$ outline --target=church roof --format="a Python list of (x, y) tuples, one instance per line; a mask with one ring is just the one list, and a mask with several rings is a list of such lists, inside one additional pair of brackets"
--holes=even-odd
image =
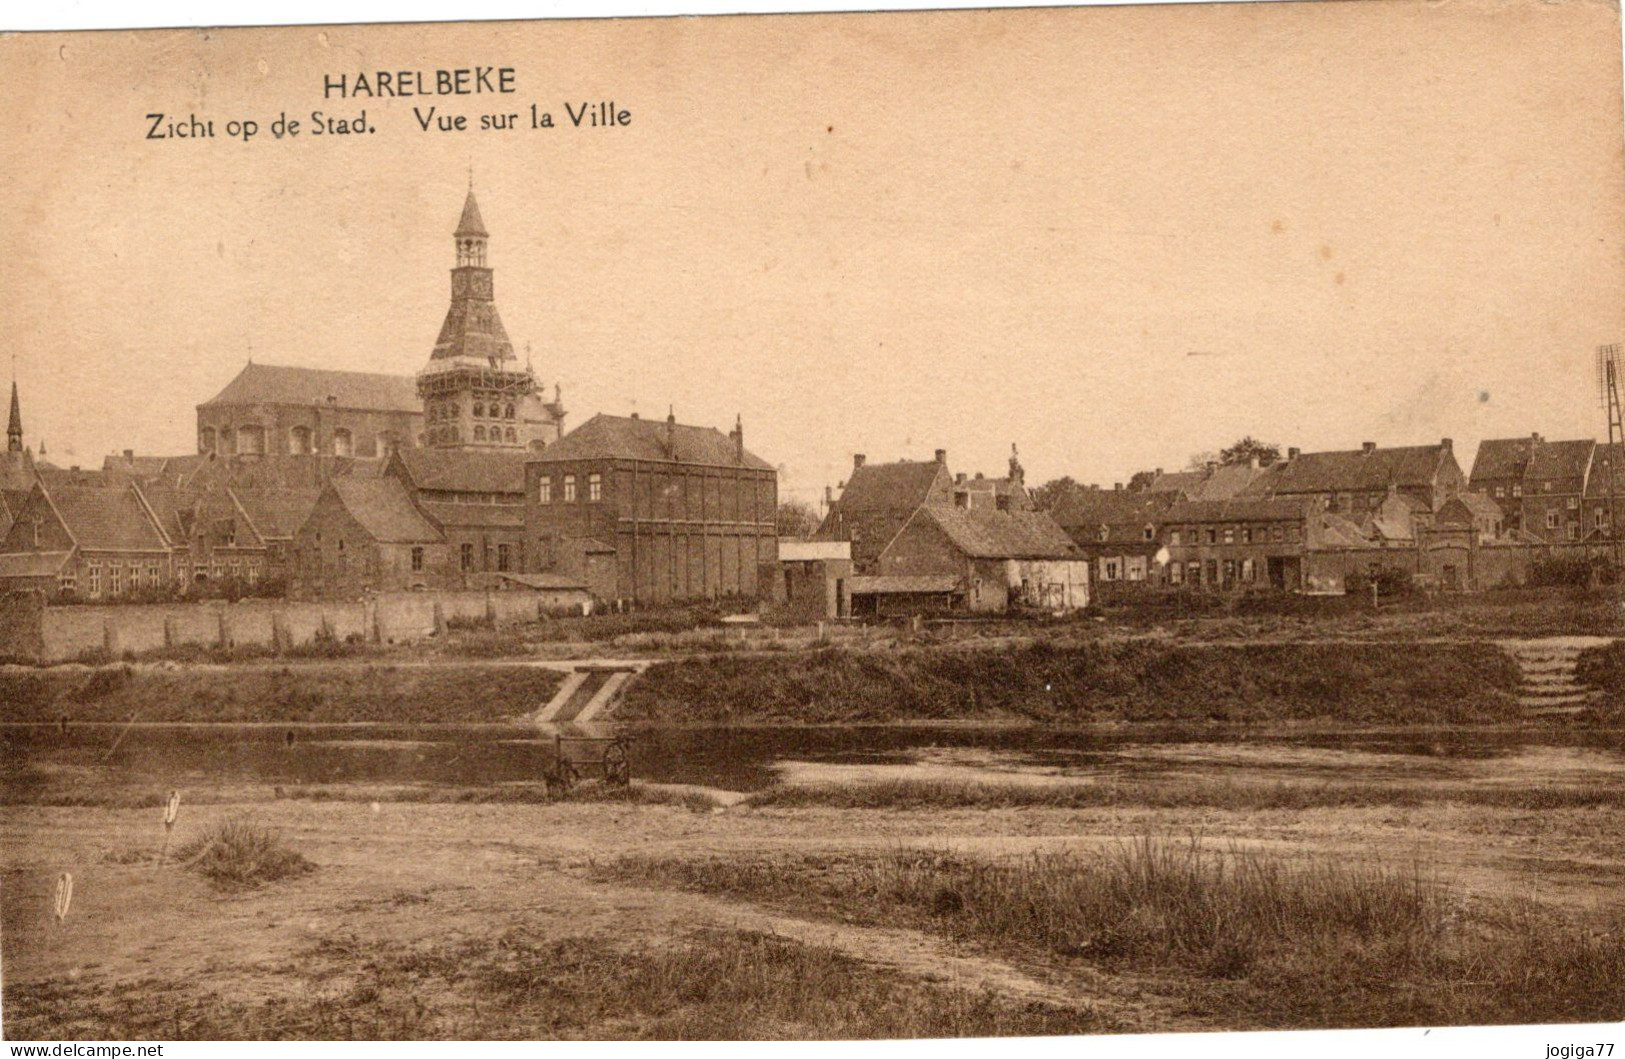
[(488, 237), (489, 233), (485, 229), (472, 187), (470, 187), (454, 235)]
[(422, 413), (414, 377), (250, 363), (221, 391), (201, 407), (268, 404), (268, 405), (327, 406), (331, 397), (333, 406), (353, 410)]
[(734, 438), (713, 428), (678, 424), (668, 425), (667, 421), (605, 415), (599, 413), (531, 459), (543, 462), (612, 458), (675, 462), (708, 466), (744, 467), (772, 471), (774, 466), (746, 450), (740, 457)]

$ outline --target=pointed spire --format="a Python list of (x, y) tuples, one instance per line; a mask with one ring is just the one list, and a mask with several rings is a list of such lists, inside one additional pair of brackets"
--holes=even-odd
[(482, 220), (472, 186), (472, 176), (470, 176), (470, 185), (458, 225), (454, 233), (457, 237), (470, 236), (485, 238), (489, 236)]
[(23, 433), (18, 386), (15, 377), (12, 381), (10, 401), (9, 421), (7, 434), (8, 440), (8, 452), (20, 452), (23, 448)]

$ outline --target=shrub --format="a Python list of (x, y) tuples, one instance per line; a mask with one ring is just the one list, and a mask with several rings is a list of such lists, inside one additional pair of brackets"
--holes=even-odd
[(284, 844), (276, 831), (241, 820), (226, 820), (178, 848), (175, 855), (178, 861), (224, 888), (246, 888), (299, 876), (314, 870), (314, 865), (300, 853)]

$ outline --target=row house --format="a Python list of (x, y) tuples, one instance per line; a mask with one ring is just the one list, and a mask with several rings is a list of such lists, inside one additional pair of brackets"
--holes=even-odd
[(599, 414), (526, 462), (524, 517), (528, 572), (562, 574), (582, 581), (596, 598), (650, 604), (770, 596), (774, 586), (761, 580), (761, 571), (777, 568), (777, 473), (771, 464), (745, 449), (741, 422), (726, 435), (713, 428), (679, 424), (671, 413), (662, 421)]
[(1548, 544), (1579, 544), (1611, 537), (1618, 513), (1610, 511), (1610, 499), (1625, 496), (1625, 466), (1615, 448), (1591, 440), (1549, 441), (1537, 433), (1524, 438), (1487, 440), (1481, 443), (1469, 481), (1471, 490), (1494, 501), (1501, 509), (1508, 527), (1530, 540)]
[(1120, 486), (1110, 489), (1092, 487), (1070, 490), (1055, 503), (1050, 513), (1090, 565), (1098, 594), (1112, 593), (1118, 585), (1144, 585), (1157, 581), (1157, 554), (1163, 546), (1163, 527), (1169, 508), (1183, 499), (1177, 491), (1131, 491)]
[(1286, 458), (1267, 467), (1238, 494), (1240, 498), (1310, 499), (1321, 508), (1356, 519), (1373, 512), (1394, 492), (1416, 499), (1428, 511), (1436, 510), (1445, 500), (1466, 488), (1467, 481), (1455, 458), (1451, 439), (1445, 437), (1438, 444), (1384, 448), (1366, 441), (1360, 449), (1305, 453), (1290, 447)]

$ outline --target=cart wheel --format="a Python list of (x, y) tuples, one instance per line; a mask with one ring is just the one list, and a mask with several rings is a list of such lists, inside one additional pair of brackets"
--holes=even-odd
[(610, 744), (606, 749), (602, 760), (605, 785), (613, 787), (627, 787), (630, 782), (630, 764), (626, 746), (622, 742), (617, 741)]

